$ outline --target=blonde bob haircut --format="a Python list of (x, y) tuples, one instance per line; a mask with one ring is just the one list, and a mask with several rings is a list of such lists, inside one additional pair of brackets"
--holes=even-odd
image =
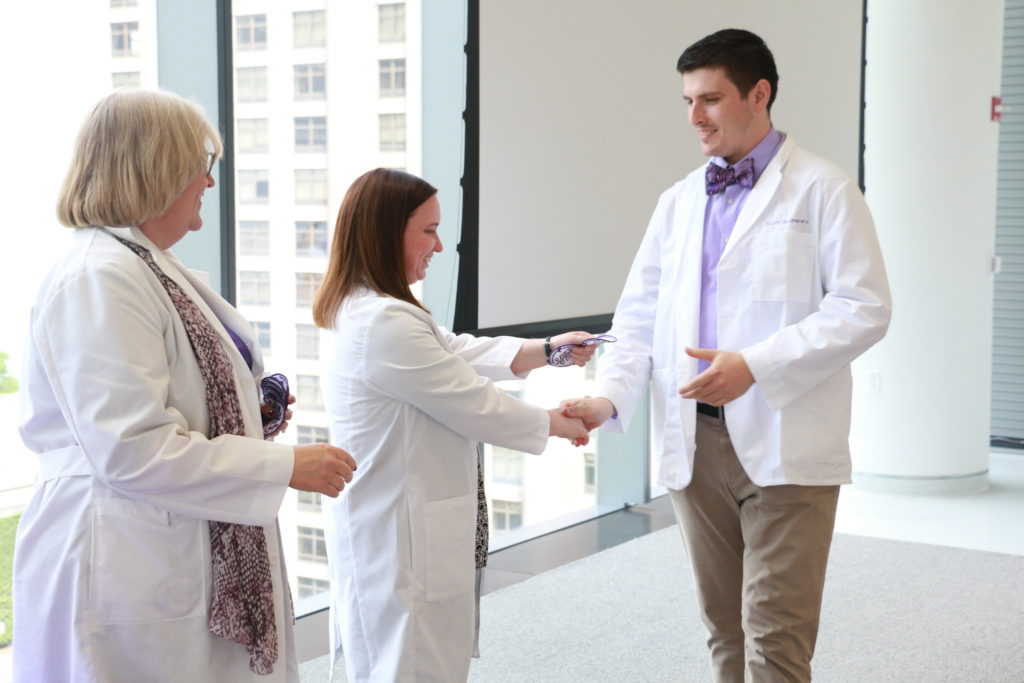
[(57, 214), (61, 223), (69, 227), (136, 226), (151, 218), (162, 215), (194, 179), (206, 170), (210, 153), (220, 156), (223, 150), (222, 140), (216, 129), (208, 122), (199, 106), (176, 95), (163, 91), (121, 90), (108, 95), (99, 102), (85, 120), (76, 141), (71, 164), (58, 197)]

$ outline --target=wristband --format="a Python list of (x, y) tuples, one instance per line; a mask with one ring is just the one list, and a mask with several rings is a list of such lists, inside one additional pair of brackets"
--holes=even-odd
[(552, 348), (550, 343), (551, 339), (551, 336), (547, 336), (544, 341), (544, 353), (547, 360), (550, 361), (551, 356), (552, 352)]
[(574, 347), (585, 346), (590, 346), (616, 342), (617, 340), (613, 335), (603, 334), (588, 338), (577, 344), (564, 344), (559, 346), (550, 352), (550, 344), (546, 343), (545, 348), (548, 358), (548, 364), (557, 367), (567, 367), (573, 365), (573, 361), (571, 357), (571, 352)]
[(275, 374), (262, 378), (260, 385), (262, 396), (262, 401), (272, 412), (270, 416), (263, 418), (263, 427), (265, 437), (273, 434), (280, 428), (284, 421), (289, 393), (289, 385), (286, 376), (282, 374)]

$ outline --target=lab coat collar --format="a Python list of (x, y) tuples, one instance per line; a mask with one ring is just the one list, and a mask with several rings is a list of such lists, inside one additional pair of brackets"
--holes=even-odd
[(734, 249), (734, 245), (740, 242), (753, 226), (758, 218), (764, 211), (778, 190), (782, 177), (782, 172), (791, 154), (795, 144), (791, 135), (787, 135), (781, 146), (752, 189), (738, 217), (735, 225), (722, 253), (721, 260), (725, 260)]

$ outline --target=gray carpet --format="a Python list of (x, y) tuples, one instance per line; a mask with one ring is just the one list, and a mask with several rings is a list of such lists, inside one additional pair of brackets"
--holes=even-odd
[[(836, 535), (830, 562), (814, 674), (819, 683), (1024, 683), (1024, 557), (842, 535)], [(481, 659), (472, 661), (470, 681), (485, 683), (710, 681), (704, 631), (697, 615), (690, 572), (677, 530), (670, 527), (485, 596), (482, 603)], [(303, 681), (325, 681), (323, 660), (303, 665)]]

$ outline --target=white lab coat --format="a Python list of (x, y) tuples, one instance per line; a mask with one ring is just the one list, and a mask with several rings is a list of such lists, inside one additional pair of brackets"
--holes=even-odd
[(342, 304), (333, 331), (324, 332), (324, 390), (333, 443), (357, 455), (359, 465), (352, 481), (337, 499), (325, 501), (326, 536), (331, 575), (332, 647), (335, 666), (344, 651), (348, 681), (435, 681), (448, 683), (466, 679), (474, 641), (475, 534), (477, 510), (477, 440), (534, 453), (545, 450), (550, 422), (546, 410), (523, 403), (496, 388), (489, 379), (514, 379), (509, 365), (524, 340), (505, 337), (491, 339), (451, 334), (438, 328), (427, 313), (413, 305), (363, 290)]
[[(848, 442), (851, 401), (851, 361), (880, 339), (888, 328), (891, 306), (889, 288), (870, 212), (857, 186), (834, 165), (798, 147), (789, 136), (751, 190), (718, 265), (718, 348), (742, 353), (756, 381), (748, 392), (725, 406), (727, 424), (737, 455), (753, 482), (761, 486), (781, 484), (830, 485), (850, 482), (851, 469)], [(619, 432), (627, 426), (647, 386), (651, 385), (655, 448), (660, 460), (658, 483), (672, 489), (682, 489), (690, 483), (695, 449), (696, 401), (680, 399), (676, 390), (697, 375), (697, 360), (685, 355), (684, 347), (698, 348), (703, 223), (706, 201), (703, 166), (662, 194), (637, 254), (615, 312), (612, 332), (618, 339), (600, 359), (596, 394), (611, 399), (619, 415), (604, 428)]]
[[(255, 378), (262, 374), (262, 361), (253, 330), (231, 306), (133, 227), (110, 230), (147, 247), (162, 270), (178, 283), (213, 323), (232, 362), (247, 435), (207, 438), (209, 420), (203, 379), (179, 316), (160, 282), (140, 258), (102, 229), (77, 229), (70, 248), (46, 277), (33, 309), (26, 361), (21, 434), (28, 447), (39, 454), (40, 480), (18, 528), (14, 564), (14, 671), (16, 682), (71, 681), (213, 681), (298, 681), (291, 616), (276, 516), (293, 469), (293, 448), (263, 440)], [(207, 615), (212, 581), (208, 524), (208, 520), (264, 525), (270, 557), (280, 653), (271, 676), (251, 674), (245, 647), (209, 633)], [(254, 366), (251, 372), (217, 318), (223, 319), (251, 348)]]

